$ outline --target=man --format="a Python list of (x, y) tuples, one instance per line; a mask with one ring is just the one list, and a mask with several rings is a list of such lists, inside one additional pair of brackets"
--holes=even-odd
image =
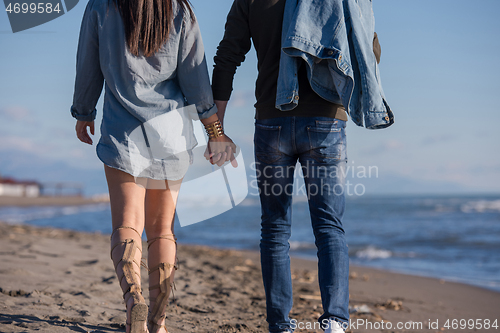
[[(256, 82), (255, 149), (256, 170), (262, 208), (261, 235), (260, 245), (262, 273), (266, 296), (267, 316), (270, 332), (292, 332), (292, 325), (288, 315), (292, 307), (292, 284), (288, 242), (291, 231), (291, 208), (294, 170), (297, 160), (301, 163), (308, 199), (313, 230), (318, 251), (318, 276), (324, 312), (318, 320), (327, 333), (343, 332), (349, 319), (348, 304), (348, 251), (342, 221), (345, 204), (345, 167), (347, 161), (345, 127), (348, 118), (339, 93), (335, 102), (321, 97), (316, 91), (322, 88), (310, 83), (316, 60), (305, 62), (306, 56), (287, 59), (294, 63), (295, 72), (287, 80), (298, 82), (298, 89), (294, 89), (290, 99), (291, 107), (277, 109), (277, 96), (284, 96), (282, 91), (278, 89), (278, 78), (287, 74), (280, 73), (280, 58), (283, 64), (282, 47), (282, 28), (286, 4), (289, 15), (301, 11), (294, 9), (300, 1), (272, 0), (235, 0), (227, 18), (224, 37), (218, 48), (213, 72), (212, 87), (219, 118), (223, 118), (232, 89), (233, 77), (237, 68), (243, 61), (253, 42), (257, 53), (259, 74)], [(332, 1), (343, 2), (339, 0), (325, 0), (325, 4)]]

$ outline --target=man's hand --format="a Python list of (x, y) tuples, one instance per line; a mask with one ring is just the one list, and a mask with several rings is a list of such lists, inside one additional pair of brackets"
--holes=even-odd
[(223, 135), (217, 138), (211, 139), (208, 142), (207, 148), (204, 155), (207, 160), (210, 160), (210, 163), (216, 164), (220, 167), (227, 161), (231, 161), (232, 166), (236, 168), (238, 164), (234, 155), (236, 152), (236, 146), (230, 138), (225, 135)]
[(88, 127), (90, 128), (90, 132), (93, 136), (94, 134), (94, 121), (89, 122), (77, 120), (76, 127), (76, 134), (79, 140), (82, 142), (92, 145), (93, 142), (91, 138), (88, 133), (87, 128)]
[[(238, 165), (234, 155), (236, 152), (236, 146), (230, 138), (224, 134), (220, 137), (214, 138), (209, 139), (206, 150), (204, 154), (205, 158), (213, 164), (217, 164), (218, 166), (222, 166), (225, 162), (230, 161), (235, 169)], [(216, 100), (215, 103), (219, 112), (205, 119), (201, 119), (202, 123), (206, 126), (215, 122), (219, 120), (222, 126), (223, 119), (226, 108), (228, 101), (220, 101)]]

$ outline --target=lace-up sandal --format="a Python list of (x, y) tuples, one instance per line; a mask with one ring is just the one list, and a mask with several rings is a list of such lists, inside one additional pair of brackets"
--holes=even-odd
[[(163, 262), (151, 269), (149, 269), (149, 276), (157, 271), (158, 271), (159, 277), (159, 283), (149, 288), (150, 291), (158, 289), (160, 290), (159, 294), (154, 298), (150, 296), (150, 304), (155, 304), (149, 314), (148, 327), (150, 333), (157, 333), (162, 327), (168, 333), (166, 326), (158, 323), (162, 323), (166, 316), (166, 308), (168, 304), (168, 300), (171, 290), (176, 287), (174, 286), (172, 272), (178, 269), (177, 263), (173, 264)], [(164, 235), (148, 240), (148, 250), (155, 241), (162, 240), (166, 240), (174, 242), (176, 245), (176, 238), (172, 233), (167, 235)]]
[[(113, 261), (120, 285), (123, 291), (122, 283), (124, 279), (128, 287), (124, 291), (123, 296), (126, 306), (131, 298), (133, 299), (133, 304), (130, 310), (130, 321), (126, 322), (127, 326), (130, 326), (130, 333), (146, 333), (146, 323), (148, 312), (148, 307), (142, 295), (140, 275), (139, 270), (140, 272), (141, 263), (137, 262), (135, 258), (136, 251), (138, 251), (142, 254), (141, 249), (136, 240), (130, 238), (119, 242), (112, 247), (111, 252), (111, 258)], [(123, 251), (120, 257), (113, 258), (113, 252), (119, 245), (123, 245)], [(112, 235), (119, 230), (128, 229), (134, 230), (138, 234), (140, 239), (140, 234), (133, 227), (119, 227), (113, 231)], [(114, 261), (119, 258), (117, 262)], [(120, 269), (120, 263), (122, 264)], [(137, 268), (134, 267), (135, 264)]]

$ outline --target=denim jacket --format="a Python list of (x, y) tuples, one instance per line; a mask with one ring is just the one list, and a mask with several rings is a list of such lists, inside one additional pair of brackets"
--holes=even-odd
[(385, 99), (380, 79), (378, 65), (373, 51), (374, 19), (371, 0), (287, 0), (283, 19), (282, 46), (276, 103), (276, 108), (285, 111), (295, 108), (299, 101), (299, 91), (297, 75), (299, 59), (304, 59), (307, 63), (308, 78), (313, 90), (323, 98), (334, 103), (343, 104), (355, 124), (370, 129), (386, 128), (394, 123), (394, 116)]

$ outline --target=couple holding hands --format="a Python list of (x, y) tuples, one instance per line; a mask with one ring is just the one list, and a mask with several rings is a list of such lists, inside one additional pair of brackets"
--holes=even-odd
[[(308, 196), (312, 224), (318, 250), (318, 274), (324, 314), (318, 319), (326, 332), (343, 332), (348, 319), (348, 254), (342, 221), (345, 206), (344, 179), (341, 172), (347, 162), (345, 129), (348, 113), (356, 124), (372, 128), (383, 128), (392, 124), (393, 116), (384, 98), (379, 82), (377, 64), (381, 56), (377, 36), (370, 30), (373, 14), (370, 0), (235, 0), (227, 17), (224, 37), (218, 46), (211, 85), (198, 23), (188, 0), (90, 0), (84, 14), (79, 40), (75, 89), (71, 114), (77, 119), (76, 132), (80, 141), (91, 145), (97, 103), (103, 87), (105, 91), (101, 135), (97, 148), (98, 157), (104, 164), (109, 191), (112, 217), (111, 255), (127, 308), (126, 333), (166, 333), (165, 314), (177, 264), (176, 242), (173, 227), (177, 195), (197, 141), (182, 129), (191, 125), (180, 111), (190, 105), (196, 108), (197, 117), (205, 126), (209, 139), (205, 156), (213, 164), (221, 165), (229, 161), (236, 167), (236, 146), (223, 130), (223, 119), (232, 88), (233, 76), (253, 43), (258, 57), (258, 75), (256, 86), (255, 157), (259, 188), (288, 188), (293, 185), (293, 171), (298, 160), (301, 164), (307, 189), (316, 188)], [(260, 191), (262, 211), (261, 230), (261, 263), (270, 332), (293, 332), (289, 315), (292, 305), (292, 289), (288, 240), (290, 236), (292, 193), (281, 191)], [(142, 130), (149, 151), (153, 140), (159, 140), (166, 151), (174, 152), (165, 159), (155, 159), (138, 173), (133, 161), (140, 156), (131, 134), (137, 129)], [(142, 295), (141, 284), (142, 234), (145, 230), (148, 243), (149, 307)], [(181, 114), (164, 124), (168, 130), (146, 135), (145, 124), (175, 112)], [(180, 141), (184, 154), (175, 153)]]

